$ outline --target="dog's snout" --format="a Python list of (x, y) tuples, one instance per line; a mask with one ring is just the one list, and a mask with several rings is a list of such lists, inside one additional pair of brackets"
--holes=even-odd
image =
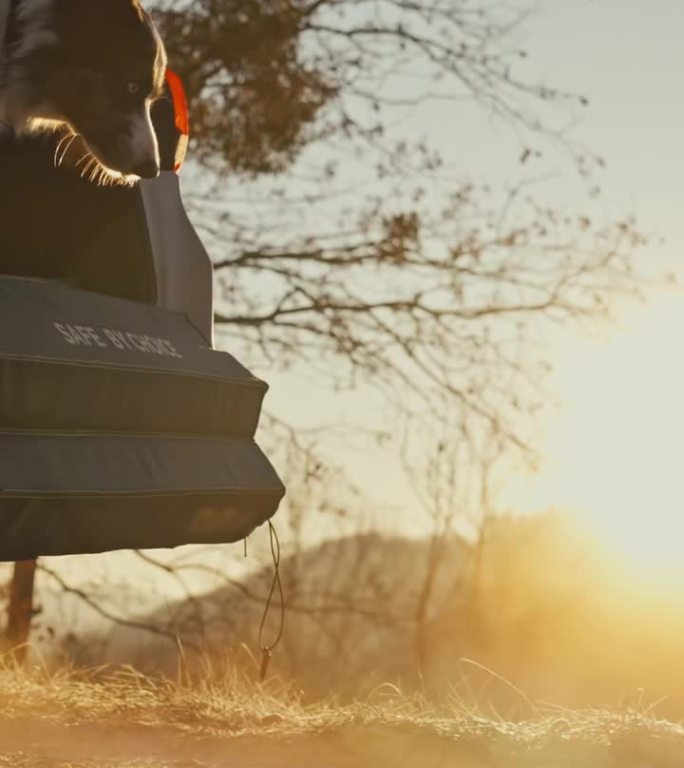
[(159, 163), (154, 159), (147, 159), (138, 164), (133, 170), (133, 173), (141, 178), (148, 179), (156, 178), (159, 174), (160, 170)]
[(133, 116), (129, 125), (127, 148), (133, 165), (133, 173), (141, 178), (149, 179), (157, 177), (160, 171), (160, 164), (157, 140), (150, 116), (149, 107), (146, 103), (143, 111)]
[(88, 132), (89, 137), (88, 146), (103, 166), (112, 171), (114, 175), (119, 174), (125, 177), (133, 176), (144, 179), (154, 179), (160, 174), (160, 159), (157, 140), (149, 115), (147, 105), (144, 110), (117, 121), (101, 132), (96, 131), (94, 127)]

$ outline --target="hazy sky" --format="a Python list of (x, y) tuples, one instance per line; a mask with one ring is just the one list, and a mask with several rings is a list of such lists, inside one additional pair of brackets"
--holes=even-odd
[[(678, 0), (539, 0), (537, 10), (516, 35), (530, 55), (523, 71), (529, 79), (587, 96), (591, 103), (569, 135), (584, 142), (606, 160), (608, 169), (597, 177), (605, 191), (600, 204), (608, 212), (634, 211), (649, 229), (669, 238), (668, 252), (681, 252), (684, 239), (681, 209), (684, 160), (684, 102), (681, 81), (684, 64), (684, 48), (681, 37), (684, 26), (684, 4)], [(502, 166), (498, 145), (509, 146), (505, 128), (488, 133), (475, 129), (482, 125), (469, 121), (464, 132), (458, 106), (444, 107), (440, 121), (425, 113), (425, 130), (449, 152), (456, 163), (462, 157), (465, 171), (493, 177), (510, 175), (509, 165)], [(554, 180), (549, 193), (574, 194), (570, 174), (564, 174), (564, 181)], [(559, 170), (567, 171), (558, 160)], [(579, 185), (574, 191), (580, 197)]]
[(684, 4), (675, 0), (543, 0), (539, 5), (539, 12), (529, 25), (528, 39), (534, 65), (549, 82), (582, 92), (590, 98), (591, 105), (575, 133), (606, 158), (608, 165), (604, 178), (605, 199), (611, 204), (630, 206), (647, 227), (669, 238), (667, 251), (673, 254), (682, 252), (684, 228), (682, 224), (682, 170), (684, 166), (684, 104), (681, 81), (684, 64), (684, 48), (681, 37), (684, 26)]
[[(580, 113), (571, 135), (605, 158), (608, 167), (596, 177), (604, 191), (598, 200), (590, 200), (586, 187), (569, 163), (549, 149), (537, 172), (551, 176), (537, 188), (537, 196), (557, 204), (583, 208), (599, 221), (634, 213), (642, 230), (659, 238), (647, 250), (648, 259), (657, 269), (674, 268), (683, 273), (680, 256), (684, 251), (682, 172), (684, 168), (684, 103), (680, 85), (684, 64), (684, 47), (680, 39), (684, 28), (684, 1), (675, 0), (540, 0), (537, 10), (517, 34), (517, 40), (531, 55), (522, 72), (529, 79), (588, 96), (591, 105)], [(439, 146), (447, 161), (473, 180), (512, 184), (520, 170), (517, 165), (518, 149), (507, 126), (497, 124), (477, 109), (441, 102), (421, 109), (406, 123), (406, 130)], [(312, 391), (313, 382), (303, 377), (273, 378), (269, 405), (301, 423), (314, 423), (324, 414), (326, 418), (357, 419), (360, 413), (380, 412), (366, 390), (348, 395)], [(585, 404), (577, 403), (574, 373), (596, 359), (597, 349), (592, 343), (571, 339), (569, 343), (556, 343), (550, 354), (560, 370), (554, 381), (560, 399), (574, 401), (575, 412), (560, 415), (549, 424), (548, 449), (561, 464), (569, 454), (562, 435), (569, 419), (590, 424), (600, 406), (588, 391)], [(350, 451), (347, 460), (353, 476), (375, 497), (401, 507), (413, 504), (392, 460), (382, 449), (361, 452)], [(543, 504), (553, 495), (542, 472), (542, 481), (524, 481), (510, 498), (523, 505)], [(567, 482), (581, 467), (553, 468), (556, 474), (565, 472)], [(649, 320), (651, 327), (663, 327), (657, 321)], [(658, 345), (660, 336), (649, 342)]]
[[(537, 481), (521, 481), (517, 488), (516, 502), (541, 507), (549, 503), (569, 504), (602, 523), (622, 548), (652, 556), (650, 564), (681, 559), (680, 544), (684, 536), (684, 475), (682, 463), (684, 360), (680, 352), (684, 321), (684, 295), (680, 292), (670, 295), (654, 294), (648, 307), (631, 310), (624, 329), (602, 344), (576, 338), (554, 350), (557, 390), (568, 406), (549, 423), (546, 446), (550, 462)], [(684, 4), (675, 0), (575, 0), (543, 0), (526, 34), (534, 64), (554, 84), (582, 91), (592, 102), (575, 133), (605, 157), (608, 166), (602, 176), (601, 209), (609, 213), (635, 213), (642, 230), (656, 237), (645, 253), (657, 269), (671, 269), (684, 278), (684, 198), (682, 178), (684, 167), (684, 102), (682, 95)]]

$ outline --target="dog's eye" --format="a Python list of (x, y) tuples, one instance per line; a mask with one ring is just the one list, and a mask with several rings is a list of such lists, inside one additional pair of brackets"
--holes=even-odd
[(127, 83), (127, 92), (131, 95), (136, 95), (140, 93), (142, 88), (142, 84), (138, 81), (131, 81)]

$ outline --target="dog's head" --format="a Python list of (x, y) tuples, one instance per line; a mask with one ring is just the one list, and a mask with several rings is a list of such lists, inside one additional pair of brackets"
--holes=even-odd
[(98, 161), (108, 170), (125, 176), (154, 177), (159, 173), (158, 147), (149, 112), (151, 103), (163, 90), (166, 57), (163, 46), (151, 20), (137, 0), (21, 0), (17, 9), (17, 38), (10, 52), (8, 88), (9, 110), (13, 96), (23, 121), (37, 128), (54, 123), (66, 123), (82, 140)]

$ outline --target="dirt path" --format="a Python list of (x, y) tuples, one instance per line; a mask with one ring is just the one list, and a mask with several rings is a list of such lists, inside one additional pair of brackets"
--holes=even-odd
[(92, 723), (72, 724), (50, 721), (0, 720), (0, 768), (646, 768), (680, 768), (684, 763), (684, 746), (677, 740), (636, 738), (611, 744), (593, 744), (565, 739), (523, 744), (515, 740), (486, 738), (459, 739), (407, 725), (349, 728), (287, 736), (194, 736), (189, 730), (165, 726), (105, 726)]
[(364, 728), (355, 733), (347, 728), (330, 732), (284, 736), (195, 737), (177, 728), (136, 725), (128, 728), (40, 721), (0, 721), (0, 768), (117, 768), (306, 768), (352, 768), (370, 766), (374, 768), (399, 768), (403, 766), (479, 768), (487, 763), (476, 759), (474, 745), (468, 745), (422, 733), (411, 728)]

